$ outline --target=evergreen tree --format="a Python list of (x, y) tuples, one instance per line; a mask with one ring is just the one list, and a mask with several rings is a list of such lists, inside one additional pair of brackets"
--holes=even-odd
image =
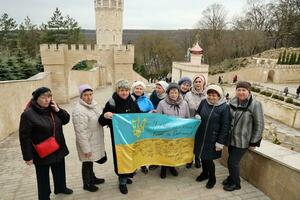
[(277, 63), (277, 64), (281, 64), (282, 63), (281, 58), (282, 60), (282, 55), (280, 51), (279, 57)]
[(281, 64), (286, 64), (287, 57), (286, 54), (286, 50), (284, 50), (283, 55), (281, 60)]

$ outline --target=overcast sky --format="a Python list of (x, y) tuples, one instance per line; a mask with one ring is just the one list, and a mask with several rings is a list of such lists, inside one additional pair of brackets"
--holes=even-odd
[[(246, 0), (125, 0), (124, 21), (124, 29), (172, 29), (193, 28), (198, 20), (201, 18), (201, 12), (210, 5), (214, 3), (218, 3), (224, 5), (229, 17), (239, 15), (243, 10), (246, 4)], [(9, 16), (14, 18), (18, 23), (22, 22), (25, 17), (29, 16), (34, 23), (39, 25), (43, 22), (47, 22), (57, 6), (62, 11), (63, 15), (69, 15), (77, 20), (82, 28), (89, 29), (95, 29), (94, 0), (0, 0), (0, 14), (8, 13)]]

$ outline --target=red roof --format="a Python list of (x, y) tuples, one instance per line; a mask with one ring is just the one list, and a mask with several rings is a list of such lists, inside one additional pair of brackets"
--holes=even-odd
[(202, 53), (203, 53), (203, 49), (199, 46), (198, 42), (197, 42), (194, 47), (190, 49), (190, 52), (193, 53), (197, 54)]

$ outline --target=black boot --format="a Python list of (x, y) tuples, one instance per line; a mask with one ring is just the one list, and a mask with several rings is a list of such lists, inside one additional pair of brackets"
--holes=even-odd
[(209, 178), (209, 179), (206, 185), (206, 188), (210, 189), (213, 188), (216, 183), (216, 177), (214, 176), (210, 177)]
[(103, 184), (105, 181), (105, 179), (99, 178), (94, 177), (91, 182), (91, 184), (96, 184), (94, 185)]
[(148, 172), (148, 170), (146, 166), (143, 166), (142, 165), (141, 170), (144, 174), (147, 174)]
[(126, 184), (122, 185), (124, 184), (119, 184), (119, 189), (122, 194), (127, 194), (128, 192), (127, 185)]
[(85, 184), (83, 187), (83, 189), (91, 192), (96, 192), (98, 189), (98, 187), (92, 184)]
[(59, 193), (64, 194), (72, 194), (73, 192), (73, 190), (69, 188), (66, 187), (63, 191), (54, 191), (55, 194), (61, 194)]
[(154, 170), (158, 168), (160, 166), (156, 165), (150, 165), (149, 168), (149, 170)]
[(132, 184), (133, 183), (131, 179), (129, 178), (127, 178), (126, 184)]
[(232, 191), (241, 189), (241, 186), (233, 183), (226, 185), (222, 188), (226, 191)]
[(202, 172), (196, 179), (197, 182), (201, 182), (207, 179), (208, 179), (208, 175), (209, 174), (205, 173)]
[(224, 186), (227, 185), (231, 184), (232, 182), (230, 178), (230, 176), (228, 176), (222, 183)]
[(186, 168), (191, 168), (193, 163), (192, 161), (191, 163), (187, 163), (186, 166)]
[(170, 168), (170, 173), (174, 176), (178, 176), (178, 171), (174, 168), (176, 167), (170, 167), (169, 170)]
[(167, 168), (163, 166), (162, 165), (161, 170), (160, 176), (162, 179), (166, 178), (166, 173), (167, 169), (166, 171)]

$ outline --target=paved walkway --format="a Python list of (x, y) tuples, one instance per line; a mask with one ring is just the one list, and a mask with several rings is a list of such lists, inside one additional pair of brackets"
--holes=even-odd
[[(96, 193), (87, 192), (82, 189), (81, 172), (81, 163), (78, 159), (75, 143), (75, 137), (72, 124), (70, 123), (64, 127), (64, 133), (71, 154), (66, 157), (67, 185), (74, 190), (74, 195), (51, 195), (51, 199), (73, 199), (94, 200), (99, 199), (104, 200), (129, 199), (136, 200), (134, 199), (153, 200), (157, 199), (168, 200), (186, 200), (201, 199), (205, 200), (222, 199), (234, 200), (247, 199), (256, 199), (265, 200), (269, 198), (256, 188), (244, 180), (242, 180), (242, 189), (234, 192), (227, 192), (223, 191), (221, 183), (227, 174), (227, 170), (216, 161), (216, 168), (217, 184), (211, 191), (205, 188), (205, 183), (199, 183), (194, 180), (200, 174), (200, 169), (193, 168), (188, 170), (184, 167), (179, 168), (179, 177), (173, 177), (170, 175), (164, 180), (159, 178), (159, 170), (150, 171), (147, 175), (143, 174), (139, 171), (133, 179), (134, 183), (128, 186), (129, 191), (128, 195), (121, 195), (118, 189), (118, 182), (113, 170), (109, 130), (105, 127), (105, 136), (106, 148), (109, 158), (108, 162), (103, 165), (99, 165), (95, 164), (95, 172), (98, 177), (104, 177), (106, 181)], [(19, 199), (26, 200), (37, 199), (37, 192), (34, 167), (26, 166), (22, 159), (17, 132), (0, 143), (0, 200), (6, 200)], [(111, 88), (108, 87), (103, 89), (98, 89), (95, 94), (96, 99), (102, 107), (111, 94)], [(71, 112), (73, 106), (77, 99), (76, 97), (68, 104), (61, 106)]]

